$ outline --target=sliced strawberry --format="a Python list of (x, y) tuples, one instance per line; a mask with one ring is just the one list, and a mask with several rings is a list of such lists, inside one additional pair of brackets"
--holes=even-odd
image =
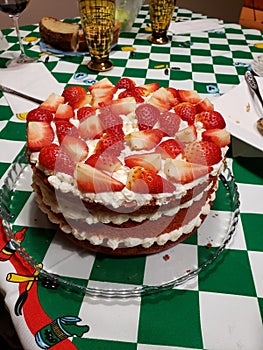
[(137, 107), (135, 111), (138, 122), (138, 126), (139, 130), (148, 130), (152, 129), (157, 122), (159, 118), (160, 113), (157, 107), (147, 103), (143, 103)]
[(68, 120), (73, 117), (75, 116), (74, 111), (72, 107), (68, 104), (60, 104), (57, 109), (55, 113), (55, 119)]
[(133, 150), (150, 150), (154, 148), (161, 140), (164, 135), (162, 131), (158, 129), (151, 129), (153, 130), (148, 130), (136, 131), (129, 134), (125, 136), (125, 139), (129, 147)]
[(75, 137), (78, 137), (79, 135), (78, 129), (70, 122), (65, 120), (57, 120), (56, 122), (55, 120), (56, 132), (60, 145), (62, 142), (64, 137), (67, 135)]
[(143, 95), (144, 97), (146, 93), (142, 87), (134, 87), (130, 89), (127, 89), (121, 92), (118, 96), (118, 98), (121, 98), (134, 97), (137, 103), (143, 103), (144, 101)]
[(65, 88), (62, 94), (62, 96), (64, 96), (66, 102), (74, 109), (79, 108), (83, 106), (87, 103), (87, 92), (84, 87), (80, 86), (70, 86), (66, 88)]
[(57, 159), (55, 167), (55, 171), (65, 173), (72, 176), (74, 175), (75, 167), (76, 169), (76, 164), (70, 157), (67, 153), (62, 150), (60, 150), (59, 155)]
[(85, 162), (85, 164), (87, 164), (91, 166), (97, 168), (95, 169), (106, 171), (111, 173), (118, 170), (121, 166), (122, 164), (120, 160), (115, 156), (109, 153), (102, 153), (98, 152), (90, 156)]
[(175, 113), (183, 120), (187, 122), (188, 122), (189, 125), (193, 125), (195, 120), (196, 110), (196, 106), (189, 102), (182, 102), (178, 104), (174, 107), (174, 109)]
[(180, 154), (182, 153), (184, 149), (182, 144), (177, 141), (173, 139), (169, 139), (162, 142), (157, 146), (156, 151), (157, 152), (159, 152), (162, 158), (162, 159), (171, 158), (175, 158)]
[(167, 87), (166, 90), (167, 90), (174, 96), (176, 103), (179, 103), (178, 94), (178, 90), (172, 87)]
[(123, 138), (124, 136), (123, 129), (122, 131), (123, 126), (123, 122), (122, 118), (112, 113), (110, 108), (108, 107), (100, 110), (99, 118), (100, 118), (104, 133), (105, 132), (111, 132), (115, 133), (118, 137)]
[(186, 145), (184, 153), (184, 156), (187, 161), (193, 163), (201, 164), (209, 166), (217, 163), (221, 161), (222, 160), (222, 156), (221, 149), (218, 145), (213, 142), (207, 141), (196, 141)]
[(87, 164), (79, 163), (77, 165), (75, 174), (77, 183), (81, 189), (87, 192), (95, 193), (108, 192), (112, 192), (110, 191), (116, 192), (120, 191), (124, 188), (124, 184), (103, 172)]
[(109, 105), (109, 107), (111, 111), (115, 116), (126, 115), (130, 114), (135, 112), (136, 105), (136, 101), (134, 97), (126, 97), (124, 98), (120, 98), (116, 100), (111, 101), (111, 102)]
[(131, 155), (124, 158), (125, 165), (129, 167), (130, 168), (137, 166), (143, 167), (143, 168), (157, 172), (161, 169), (161, 155), (158, 153), (144, 153), (146, 154), (141, 154)]
[(32, 121), (46, 122), (50, 123), (53, 119), (53, 115), (51, 111), (43, 109), (44, 108), (37, 108), (32, 110), (28, 113), (26, 118), (27, 122)]
[(209, 173), (212, 169), (211, 167), (183, 161), (184, 160), (171, 159), (167, 159), (164, 166), (164, 171), (168, 179), (175, 182), (182, 184), (184, 184), (188, 183)]
[(196, 106), (196, 110), (198, 114), (199, 113), (203, 111), (212, 111), (214, 110), (214, 106), (212, 102), (207, 98), (206, 98), (202, 100), (195, 105)]
[(189, 143), (195, 141), (197, 138), (197, 134), (196, 127), (193, 125), (191, 125), (178, 131), (175, 135), (175, 139), (180, 142), (183, 143)]
[(195, 90), (177, 90), (178, 96), (181, 102), (189, 102), (193, 104), (196, 104), (200, 102), (201, 100), (201, 99), (197, 91)]
[(203, 128), (208, 129), (221, 129), (225, 128), (226, 124), (224, 119), (220, 113), (216, 111), (203, 111), (205, 112), (198, 113), (195, 118), (196, 122), (200, 122), (203, 124)]
[(156, 82), (152, 82), (154, 83), (143, 84), (145, 85), (140, 85), (141, 88), (143, 88), (144, 96), (148, 96), (155, 91), (157, 91), (159, 88), (159, 84)]
[(40, 150), (39, 157), (39, 163), (44, 167), (47, 169), (65, 173), (70, 175), (72, 176), (74, 172), (75, 168), (75, 164), (66, 153), (61, 150), (60, 146), (59, 146), (55, 144), (51, 144), (49, 145), (44, 147)]
[(178, 99), (177, 98), (172, 91), (167, 88), (161, 87), (153, 93), (151, 97), (149, 98), (148, 103), (149, 103), (155, 106), (161, 111), (167, 111), (169, 110), (178, 103)]
[(170, 193), (175, 190), (175, 186), (171, 183), (156, 173), (155, 171), (149, 170), (139, 166), (136, 166), (131, 169), (128, 175), (126, 186), (128, 189), (136, 193), (148, 193), (152, 194), (165, 193)]
[(101, 91), (101, 89), (103, 89), (107, 90), (108, 88), (112, 89), (113, 87), (116, 92), (116, 88), (111, 82), (108, 78), (104, 78), (96, 82), (92, 85), (88, 87), (88, 89), (90, 92), (97, 89)]
[(91, 93), (92, 99), (91, 104), (94, 108), (98, 108), (101, 102), (102, 103), (106, 103), (106, 104), (110, 101), (112, 101), (114, 95), (117, 89), (116, 88), (109, 80), (108, 78), (103, 78), (103, 79), (97, 82), (93, 85), (88, 88)]
[(27, 144), (29, 149), (33, 151), (37, 151), (41, 149), (43, 147), (47, 145), (51, 144), (54, 139), (54, 132), (49, 122), (45, 122), (29, 121), (27, 125)]
[(215, 142), (219, 147), (224, 147), (230, 144), (231, 139), (230, 134), (229, 132), (224, 129), (210, 129), (203, 132), (202, 135), (203, 140)]
[(174, 136), (177, 131), (178, 131), (180, 124), (180, 119), (175, 113), (167, 111), (163, 112), (159, 115), (159, 129), (163, 131), (167, 136)]
[(44, 102), (40, 104), (40, 108), (51, 111), (52, 112), (56, 112), (57, 109), (59, 105), (64, 103), (65, 102), (65, 98), (64, 97), (59, 95), (55, 93), (51, 93), (47, 99)]
[(109, 153), (115, 156), (119, 156), (119, 155), (124, 148), (124, 142), (123, 138), (120, 139), (115, 133), (109, 132), (107, 132), (103, 134), (103, 135), (99, 140), (95, 148), (95, 152), (102, 153), (106, 152), (107, 154)]
[(81, 120), (78, 130), (79, 130), (79, 135), (84, 139), (91, 139), (100, 138), (102, 135), (103, 131), (103, 127), (100, 119), (98, 115), (94, 114), (92, 114), (87, 117), (86, 118)]
[(81, 121), (86, 118), (90, 116), (91, 115), (95, 114), (96, 109), (92, 107), (88, 106), (84, 106), (80, 108), (77, 111), (77, 119)]
[(135, 83), (132, 79), (128, 78), (124, 78), (126, 77), (122, 78), (117, 82), (116, 87), (118, 89), (130, 89), (134, 88), (136, 84)]
[(78, 162), (82, 161), (87, 158), (88, 154), (88, 147), (84, 140), (74, 137), (67, 135), (66, 135), (63, 140), (61, 144), (61, 148), (69, 155), (71, 159), (77, 163)]

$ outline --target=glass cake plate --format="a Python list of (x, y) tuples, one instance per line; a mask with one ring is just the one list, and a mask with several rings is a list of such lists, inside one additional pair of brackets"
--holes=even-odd
[[(29, 264), (36, 269), (39, 274), (38, 281), (46, 288), (65, 288), (70, 291), (95, 296), (126, 298), (159, 292), (194, 282), (200, 272), (205, 273), (204, 270), (214, 262), (221, 263), (218, 258), (228, 245), (235, 231), (239, 216), (239, 193), (230, 169), (226, 166), (220, 178), (216, 199), (208, 216), (197, 232), (186, 240), (167, 250), (153, 255), (133, 257), (115, 257), (92, 253), (72, 243), (66, 236), (58, 233), (56, 229), (38, 208), (30, 185), (32, 172), (23, 153), (12, 165), (3, 185), (0, 200), (0, 212), (4, 229), (10, 244), (23, 264)], [(22, 230), (26, 232), (23, 240), (17, 238)]]

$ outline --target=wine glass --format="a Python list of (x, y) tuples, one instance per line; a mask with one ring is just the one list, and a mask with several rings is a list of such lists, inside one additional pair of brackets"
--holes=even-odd
[(13, 66), (21, 64), (26, 63), (34, 62), (37, 58), (32, 58), (26, 55), (25, 52), (20, 33), (18, 21), (20, 12), (21, 14), (21, 11), (22, 13), (29, 3), (30, 0), (0, 0), (0, 11), (1, 11), (8, 14), (9, 16), (13, 21), (18, 39), (20, 47), (20, 55), (17, 57), (8, 61), (6, 66)]
[(171, 21), (174, 11), (176, 0), (149, 0), (149, 6), (150, 18), (152, 30), (152, 34), (149, 38), (149, 41), (155, 44), (166, 44), (170, 41), (167, 36), (167, 31)]
[(82, 27), (87, 43), (91, 59), (87, 66), (92, 70), (97, 71), (106, 71), (112, 68), (114, 64), (109, 59), (109, 55), (111, 48), (113, 38), (113, 34), (115, 22), (115, 0), (78, 0), (79, 5), (79, 9)]

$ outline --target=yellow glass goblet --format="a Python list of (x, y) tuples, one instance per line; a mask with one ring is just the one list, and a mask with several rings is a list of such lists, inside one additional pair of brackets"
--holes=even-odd
[(113, 34), (115, 22), (115, 0), (78, 0), (81, 23), (91, 58), (90, 62), (88, 63), (88, 67), (92, 70), (101, 72), (109, 70), (113, 67), (113, 63), (109, 59), (109, 55), (111, 48), (113, 38)]
[(149, 9), (152, 32), (151, 36), (149, 37), (149, 41), (155, 44), (166, 44), (170, 41), (167, 36), (167, 31), (171, 21), (173, 15), (176, 2), (175, 0), (149, 0)]

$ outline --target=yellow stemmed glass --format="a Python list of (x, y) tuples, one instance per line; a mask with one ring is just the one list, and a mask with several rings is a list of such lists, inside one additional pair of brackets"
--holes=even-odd
[(149, 9), (152, 32), (151, 36), (149, 37), (149, 41), (155, 44), (165, 44), (169, 42), (167, 35), (167, 31), (169, 27), (174, 11), (176, 0), (149, 0)]
[(79, 6), (80, 16), (82, 27), (84, 33), (91, 58), (90, 62), (88, 63), (88, 67), (92, 70), (101, 72), (102, 71), (106, 71), (112, 68), (114, 64), (109, 59), (109, 55), (111, 48), (113, 38), (113, 34), (115, 22), (115, 0), (78, 0)]

